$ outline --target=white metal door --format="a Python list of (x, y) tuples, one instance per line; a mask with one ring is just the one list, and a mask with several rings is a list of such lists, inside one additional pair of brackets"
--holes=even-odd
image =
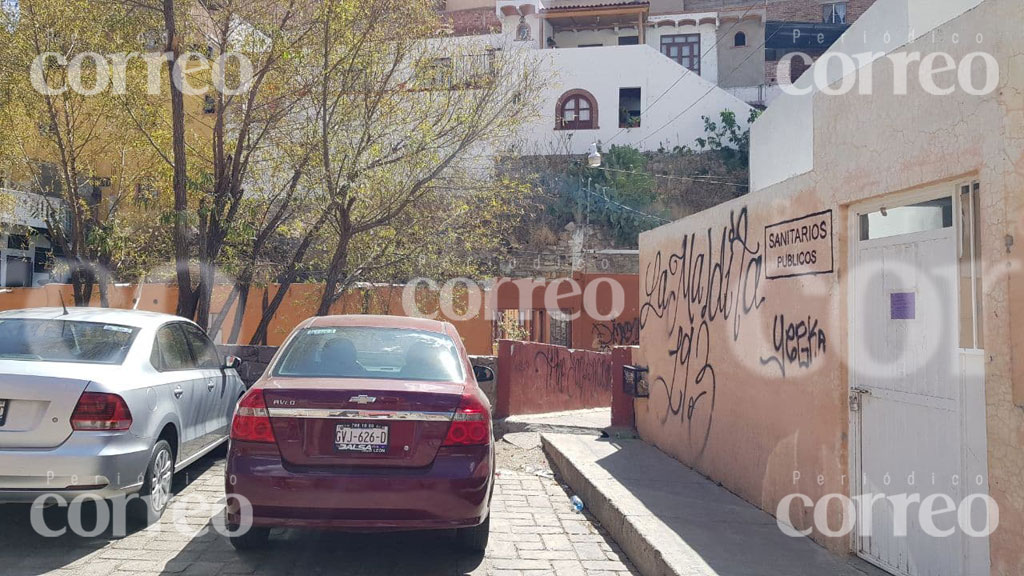
[[(936, 494), (947, 495), (955, 505), (962, 501), (960, 365), (957, 338), (957, 291), (955, 230), (952, 223), (952, 197), (916, 205), (929, 214), (883, 208), (871, 214), (875, 234), (867, 232), (868, 216), (858, 216), (856, 224), (851, 318), (853, 322), (851, 414), (856, 428), (854, 453), (859, 474), (854, 484), (862, 498), (855, 545), (861, 556), (895, 574), (914, 576), (957, 575), (962, 571), (963, 541), (955, 511), (935, 517), (935, 529), (922, 525), (915, 497), (923, 501)], [(945, 535), (952, 528), (952, 534), (936, 538), (936, 529)], [(934, 508), (944, 508), (942, 500)]]

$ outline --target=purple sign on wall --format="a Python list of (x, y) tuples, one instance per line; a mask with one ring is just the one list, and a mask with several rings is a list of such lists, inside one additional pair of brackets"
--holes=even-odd
[(890, 316), (892, 320), (912, 320), (916, 319), (916, 294), (913, 292), (895, 292), (890, 294)]

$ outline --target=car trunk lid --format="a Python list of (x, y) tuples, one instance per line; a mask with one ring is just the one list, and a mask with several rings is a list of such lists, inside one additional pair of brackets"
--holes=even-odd
[(35, 373), (46, 371), (39, 362), (0, 361), (0, 401), (4, 413), (0, 420), (0, 449), (45, 449), (59, 447), (72, 433), (71, 416), (79, 399), (89, 383), (88, 379), (75, 378)]
[(454, 414), (459, 405), (465, 384), (455, 383), (370, 379), (277, 378), (264, 385), (264, 395), (278, 446), (285, 462), (297, 466), (370, 467), (404, 468), (425, 467), (431, 464), (445, 438)]

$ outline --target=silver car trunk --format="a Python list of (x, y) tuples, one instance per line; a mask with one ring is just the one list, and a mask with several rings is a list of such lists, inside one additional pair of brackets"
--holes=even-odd
[(0, 428), (0, 449), (30, 449), (53, 448), (61, 445), (72, 433), (70, 418), (79, 399), (89, 383), (90, 366), (41, 362), (0, 360), (0, 401), (6, 401), (4, 424)]

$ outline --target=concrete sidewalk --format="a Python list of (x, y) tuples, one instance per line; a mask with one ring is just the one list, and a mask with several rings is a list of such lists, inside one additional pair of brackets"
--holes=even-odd
[(611, 408), (597, 408), (590, 409), (512, 416), (494, 421), (495, 435), (526, 432), (577, 434), (600, 436), (603, 430), (611, 425)]
[(681, 575), (696, 576), (884, 576), (883, 572), (852, 556), (842, 557), (834, 555), (807, 538), (791, 538), (782, 533), (771, 516), (722, 488), (641, 440), (609, 440), (577, 435), (542, 434), (543, 447), (565, 482), (573, 489), (645, 576)]

